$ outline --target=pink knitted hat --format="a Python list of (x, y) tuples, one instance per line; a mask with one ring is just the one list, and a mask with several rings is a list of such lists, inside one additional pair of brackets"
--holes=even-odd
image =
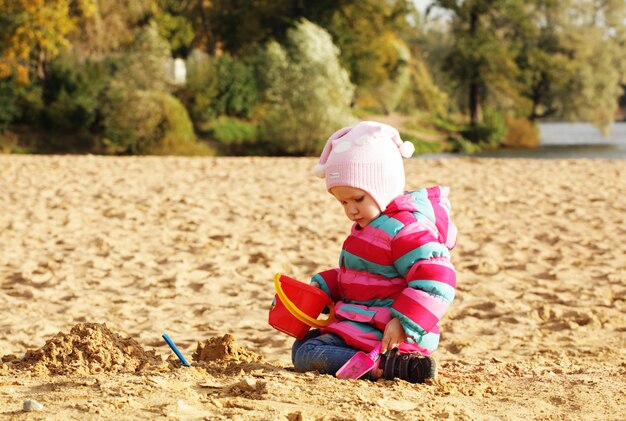
[(382, 211), (386, 209), (387, 205), (396, 197), (404, 193), (405, 177), (402, 157), (410, 158), (414, 151), (414, 146), (410, 141), (403, 142), (397, 130), (389, 125), (368, 121), (363, 121), (352, 127), (343, 128), (334, 133), (328, 140), (320, 157), (319, 163), (314, 168), (314, 174), (321, 178), (326, 178), (326, 185), (328, 190), (337, 186), (348, 186), (358, 188), (370, 194)]

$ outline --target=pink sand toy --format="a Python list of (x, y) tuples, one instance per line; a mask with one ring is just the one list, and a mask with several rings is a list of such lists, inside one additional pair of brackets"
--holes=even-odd
[(357, 353), (349, 360), (337, 371), (335, 376), (340, 379), (352, 379), (356, 380), (376, 367), (376, 363), (380, 356), (382, 343), (379, 343), (374, 349), (367, 354), (361, 351)]
[[(271, 326), (280, 331), (298, 339), (302, 339), (311, 327), (318, 328), (326, 326), (331, 323), (334, 317), (334, 304), (327, 294), (318, 288), (277, 273), (274, 278), (276, 293), (273, 304), (270, 309), (268, 322)], [(328, 318), (321, 320), (317, 319), (325, 307), (329, 307), (330, 313)]]

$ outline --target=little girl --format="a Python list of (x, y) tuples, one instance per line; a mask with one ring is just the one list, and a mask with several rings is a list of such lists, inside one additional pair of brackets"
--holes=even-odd
[(346, 215), (354, 224), (340, 254), (338, 267), (312, 276), (311, 284), (321, 288), (335, 303), (335, 318), (331, 324), (321, 329), (310, 331), (304, 339), (295, 341), (292, 350), (292, 359), (295, 369), (301, 372), (314, 370), (332, 375), (358, 351), (370, 351), (382, 342), (382, 355), (376, 368), (362, 377), (374, 380), (381, 377), (386, 379), (399, 378), (416, 384), (436, 376), (436, 365), (430, 354), (437, 348), (440, 334), (437, 325), (454, 298), (457, 276), (450, 260), (450, 250), (455, 246), (457, 230), (449, 217), (448, 187), (432, 187), (404, 193), (405, 177), (402, 157), (410, 158), (415, 150), (411, 142), (402, 142), (397, 130), (390, 126), (374, 122), (362, 122), (352, 127), (342, 128), (329, 138), (314, 171), (317, 176), (326, 179), (327, 190), (340, 202)]

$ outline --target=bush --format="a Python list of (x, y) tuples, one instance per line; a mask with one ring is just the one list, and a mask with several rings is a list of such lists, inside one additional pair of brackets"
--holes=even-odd
[(259, 99), (259, 89), (254, 66), (251, 60), (233, 58), (229, 56), (211, 57), (198, 50), (194, 50), (187, 60), (187, 82), (185, 87), (181, 90), (180, 95), (190, 112), (192, 119), (198, 126), (210, 120), (222, 115), (247, 118), (251, 116)]
[(193, 50), (186, 61), (187, 75), (186, 84), (179, 94), (189, 111), (190, 116), (195, 124), (199, 125), (217, 116), (217, 113), (213, 106), (218, 93), (217, 78), (214, 76), (217, 72), (215, 60), (205, 53), (199, 50)]
[(18, 90), (12, 79), (6, 79), (4, 80), (0, 80), (0, 134), (2, 134), (18, 114), (19, 108), (17, 104)]
[(206, 155), (211, 153), (207, 146), (197, 143), (191, 121), (183, 105), (175, 98), (167, 93), (156, 91), (135, 91), (129, 93), (113, 85), (111, 95), (105, 111), (104, 121), (105, 133), (103, 144), (106, 152), (139, 154)]
[[(81, 62), (73, 57), (62, 55), (51, 63), (49, 73), (44, 82), (42, 96), (46, 106), (42, 113), (43, 124), (47, 128), (57, 132), (66, 133), (72, 133), (84, 138), (93, 138), (92, 128), (99, 117), (99, 97), (107, 82), (109, 76), (104, 64), (89, 61)], [(64, 149), (73, 149), (73, 145), (56, 145)], [(88, 147), (92, 145), (82, 145)]]
[(117, 81), (122, 81), (131, 89), (147, 91), (156, 91), (171, 92), (173, 88), (171, 77), (166, 64), (172, 58), (168, 42), (159, 35), (155, 22), (149, 24), (137, 30), (132, 44), (127, 47), (127, 51), (120, 57), (116, 75)]
[(254, 108), (258, 101), (259, 93), (253, 68), (244, 61), (234, 59), (226, 55), (218, 57), (216, 67), (217, 72), (214, 76), (217, 80), (217, 91), (215, 107), (218, 115), (224, 115), (242, 117), (250, 117)]
[(473, 143), (479, 144), (483, 144), (489, 147), (495, 147), (503, 143), (507, 132), (504, 115), (500, 112), (495, 110), (487, 109), (484, 113), (483, 123), (468, 127), (468, 128), (461, 130), (461, 135), (466, 139)]
[(17, 101), (19, 111), (15, 121), (17, 124), (21, 124), (37, 126), (41, 123), (41, 115), (45, 108), (42, 96), (42, 87), (37, 84), (30, 84), (20, 91)]
[(461, 130), (458, 124), (450, 119), (445, 119), (441, 117), (434, 116), (427, 119), (427, 121), (431, 124), (438, 130), (446, 132), (458, 132)]
[(213, 121), (207, 126), (207, 134), (218, 143), (218, 147), (221, 153), (229, 155), (254, 155), (269, 154), (271, 147), (258, 140), (258, 133), (257, 126), (253, 123), (239, 119), (230, 117), (223, 116)]
[(461, 130), (460, 133), (464, 139), (476, 144), (483, 143), (487, 143), (487, 139), (491, 136), (492, 131), (491, 128), (484, 124), (479, 123), (478, 125), (472, 126), (467, 127)]
[(230, 145), (240, 143), (253, 143), (257, 137), (257, 130), (254, 124), (233, 118), (225, 117), (221, 117), (212, 123), (210, 129), (213, 138), (224, 145)]
[(284, 47), (273, 41), (266, 47), (266, 93), (267, 110), (260, 122), (260, 134), (262, 139), (273, 145), (277, 154), (306, 155), (317, 153), (329, 135), (343, 126), (352, 123), (354, 119), (350, 113), (350, 104), (352, 100), (354, 89), (345, 70), (340, 66), (338, 49), (334, 45), (330, 36), (325, 30), (305, 20), (300, 22), (295, 28), (288, 31), (286, 43)]
[(513, 148), (536, 148), (539, 144), (539, 131), (536, 125), (532, 122), (525, 118), (506, 118), (507, 133), (504, 142), (505, 146)]
[(457, 152), (471, 154), (475, 153), (480, 151), (481, 149), (480, 145), (473, 143), (462, 137), (458, 135), (454, 134), (448, 138), (448, 141), (451, 146), (451, 152)]

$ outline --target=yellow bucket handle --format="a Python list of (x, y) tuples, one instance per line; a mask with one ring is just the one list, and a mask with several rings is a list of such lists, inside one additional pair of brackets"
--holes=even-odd
[(317, 328), (325, 327), (331, 323), (335, 315), (334, 308), (334, 304), (329, 298), (329, 303), (328, 305), (330, 312), (328, 319), (324, 320), (318, 320), (311, 317), (302, 311), (287, 297), (282, 288), (280, 281), (281, 273), (275, 273), (274, 282), (276, 291), (281, 301), (290, 313), (300, 321), (312, 327)]

